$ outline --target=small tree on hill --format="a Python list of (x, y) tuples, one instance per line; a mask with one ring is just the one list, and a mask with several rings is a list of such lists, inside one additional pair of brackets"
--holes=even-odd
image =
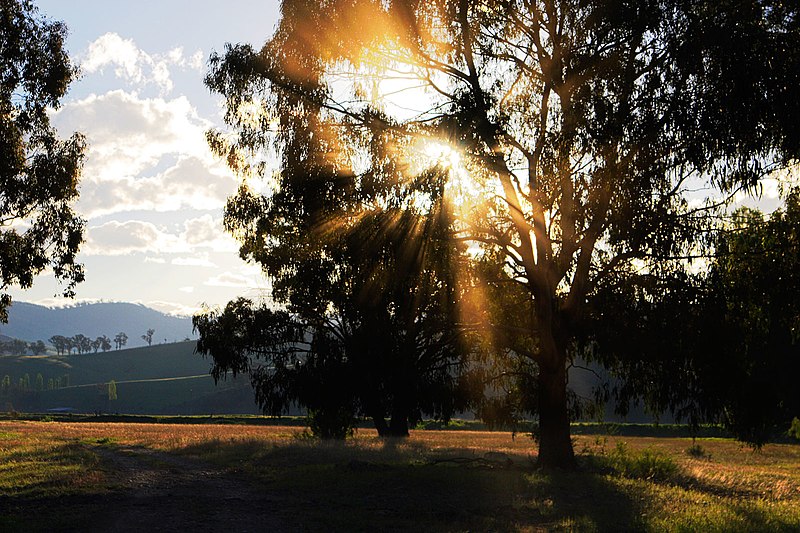
[(114, 338), (115, 345), (117, 350), (121, 349), (121, 348), (127, 344), (128, 337), (126, 333), (123, 332), (119, 332)]
[(104, 352), (106, 352), (111, 349), (112, 345), (111, 344), (111, 339), (104, 335), (98, 338), (94, 341), (98, 343), (100, 349)]
[(64, 355), (66, 348), (66, 337), (59, 335), (54, 335), (48, 340), (55, 349), (58, 355)]
[(46, 353), (46, 346), (42, 340), (37, 340), (39, 341), (29, 343), (28, 348), (30, 352), (34, 355), (40, 355)]
[(146, 334), (142, 335), (141, 337), (150, 347), (152, 344), (153, 336), (156, 330), (151, 328), (147, 330)]

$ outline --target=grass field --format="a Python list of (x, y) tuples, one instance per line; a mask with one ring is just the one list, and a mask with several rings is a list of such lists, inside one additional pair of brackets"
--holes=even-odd
[[(575, 473), (545, 472), (535, 469), (535, 445), (528, 437), (503, 432), (418, 430), (405, 441), (381, 441), (372, 430), (359, 430), (355, 438), (344, 443), (321, 442), (308, 438), (299, 427), (258, 426), (32, 422), (0, 421), (0, 511), (0, 530), (51, 530), (80, 528), (87, 515), (99, 520), (125, 502), (125, 491), (109, 458), (111, 453), (149, 453), (148, 468), (168, 476), (181, 473), (171, 460), (212, 465), (229, 478), (245, 482), (267, 498), (252, 509), (291, 525), (288, 530), (325, 531), (427, 530), (436, 531), (800, 531), (800, 444), (771, 444), (756, 452), (729, 439), (707, 439), (577, 436), (574, 445), (580, 456), (581, 470)], [(226, 513), (225, 500), (220, 500), (217, 513)], [(203, 493), (202, 479), (197, 479), (197, 492)], [(38, 508), (47, 509), (47, 515), (35, 514)]]

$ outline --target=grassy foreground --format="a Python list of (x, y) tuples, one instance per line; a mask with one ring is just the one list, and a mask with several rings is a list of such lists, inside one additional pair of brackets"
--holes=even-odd
[(210, 463), (274, 496), (274, 508), (262, 511), (282, 517), (302, 531), (416, 530), (447, 531), (800, 531), (800, 445), (770, 444), (757, 453), (729, 439), (698, 439), (668, 438), (577, 436), (574, 441), (583, 468), (577, 473), (542, 472), (535, 468), (535, 445), (529, 438), (504, 432), (416, 430), (406, 441), (383, 441), (371, 430), (359, 430), (356, 437), (343, 444), (306, 439), (301, 428), (293, 427), (0, 421), (0, 530), (46, 530), (73, 527), (80, 522), (70, 502), (81, 501), (81, 513), (114, 513), (108, 502), (119, 501), (121, 488), (115, 484), (114, 467), (100, 451), (134, 447)]

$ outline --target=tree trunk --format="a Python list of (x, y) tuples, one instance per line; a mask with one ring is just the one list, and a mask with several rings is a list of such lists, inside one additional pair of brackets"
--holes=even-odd
[(408, 416), (402, 413), (395, 411), (392, 415), (389, 426), (388, 436), (393, 437), (409, 437)]
[(548, 468), (574, 469), (576, 465), (570, 433), (570, 422), (568, 413), (566, 387), (567, 383), (566, 374), (565, 358), (557, 356), (554, 364), (540, 364), (538, 381), (539, 389), (539, 446), (538, 465)]
[(379, 437), (383, 437), (387, 436), (389, 430), (385, 418), (381, 415), (374, 415), (372, 418)]

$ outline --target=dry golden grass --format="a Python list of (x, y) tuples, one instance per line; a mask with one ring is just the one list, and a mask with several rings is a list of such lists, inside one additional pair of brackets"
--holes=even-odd
[[(13, 499), (48, 498), (54, 494), (102, 494), (108, 469), (93, 451), (99, 446), (140, 447), (204, 460), (281, 496), (281, 509), (274, 512), (301, 520), (301, 529), (322, 530), (429, 529), (433, 531), (484, 530), (517, 531), (563, 530), (592, 531), (635, 530), (658, 531), (800, 531), (800, 445), (770, 444), (757, 451), (727, 439), (698, 439), (691, 454), (692, 439), (670, 438), (576, 436), (574, 444), (584, 468), (576, 473), (545, 473), (535, 469), (535, 445), (528, 437), (504, 432), (418, 430), (405, 440), (380, 440), (373, 430), (361, 430), (348, 442), (322, 442), (307, 438), (300, 427), (244, 425), (0, 422), (0, 495)], [(669, 468), (661, 478), (616, 469), (614, 461), (644, 458)]]

